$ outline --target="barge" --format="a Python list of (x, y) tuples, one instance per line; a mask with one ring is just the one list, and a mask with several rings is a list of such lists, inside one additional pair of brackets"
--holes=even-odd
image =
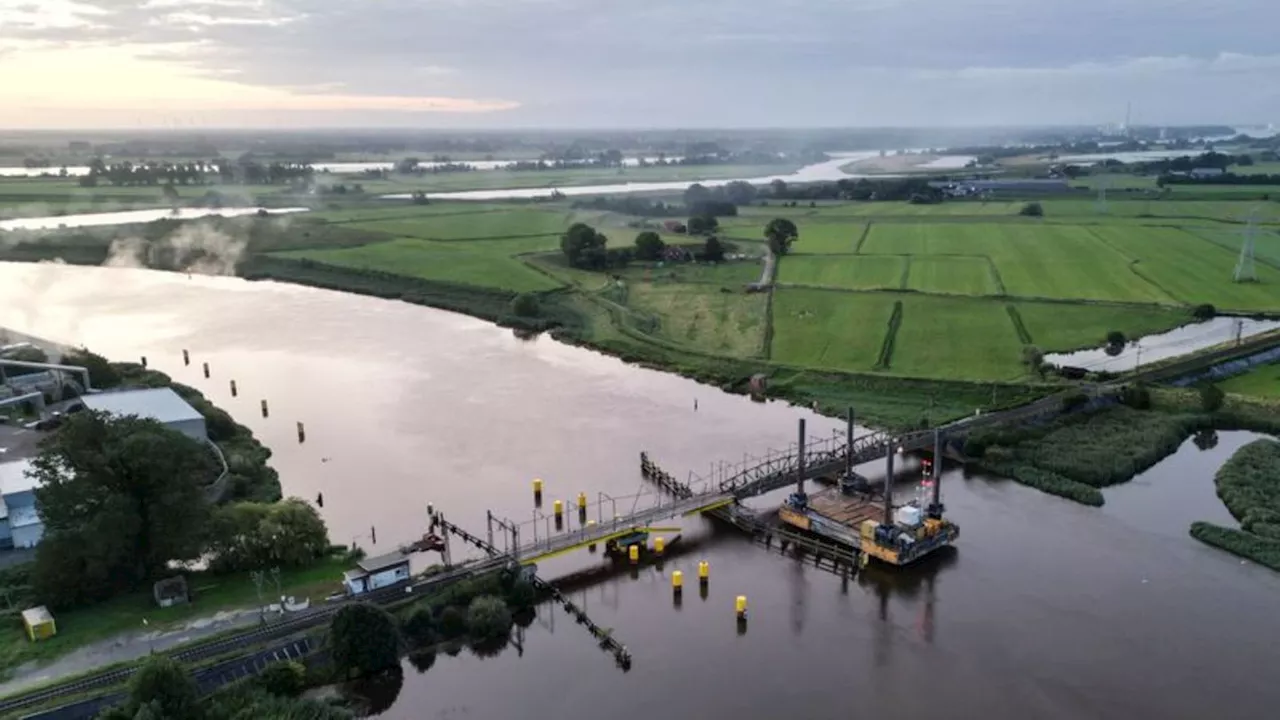
[[(782, 522), (798, 529), (849, 547), (861, 553), (863, 562), (871, 558), (895, 566), (908, 565), (954, 543), (959, 536), (959, 526), (943, 517), (943, 507), (938, 498), (936, 473), (921, 489), (933, 488), (931, 500), (925, 492), (917, 499), (895, 507), (892, 503), (891, 481), (887, 480), (883, 489), (876, 494), (864, 477), (852, 473), (836, 482), (835, 486), (812, 494), (805, 493), (801, 485), (778, 510)], [(891, 455), (887, 470), (887, 478), (893, 478)], [(924, 467), (927, 479), (931, 463), (926, 460)]]

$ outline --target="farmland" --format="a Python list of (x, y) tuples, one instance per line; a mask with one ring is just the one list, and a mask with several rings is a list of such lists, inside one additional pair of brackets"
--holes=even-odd
[(1280, 399), (1280, 363), (1271, 363), (1254, 369), (1244, 374), (1228, 379), (1219, 386), (1226, 392), (1262, 397)]

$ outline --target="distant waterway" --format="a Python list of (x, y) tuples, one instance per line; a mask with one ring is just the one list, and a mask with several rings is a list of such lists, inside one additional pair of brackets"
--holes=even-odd
[[(1084, 507), (1013, 483), (948, 468), (941, 485), (948, 516), (962, 527), (957, 551), (905, 571), (872, 567), (850, 582), (764, 550), (697, 517), (674, 520), (689, 548), (662, 566), (620, 572), (572, 591), (573, 599), (631, 650), (635, 665), (623, 674), (580, 625), (546, 605), (523, 634), (523, 643), (492, 658), (440, 655), (424, 674), (406, 662), (404, 683), (384, 698), (388, 720), (546, 718), (581, 709), (620, 720), (874, 716), (891, 720), (947, 715), (958, 718), (1181, 719), (1270, 717), (1280, 698), (1273, 675), (1280, 575), (1201, 545), (1185, 534), (1190, 519), (1222, 520), (1211, 474), (1247, 436), (1223, 433), (1212, 449), (1185, 448), (1129, 485), (1108, 489), (1105, 508)], [(0, 263), (0, 326), (63, 343), (82, 344), (121, 360), (140, 359), (205, 392), (272, 447), (286, 493), (312, 500), (320, 492), (334, 542), (358, 542), (376, 553), (422, 536), (427, 502), (482, 535), (486, 509), (524, 523), (527, 539), (535, 516), (529, 482), (544, 478), (547, 502), (608, 493), (601, 514), (624, 513), (653, 499), (627, 497), (646, 487), (637, 470), (641, 449), (682, 478), (793, 442), (797, 417), (808, 417), (811, 434), (824, 436), (841, 430), (835, 421), (777, 403), (763, 404), (541, 337), (530, 342), (476, 319), (413, 305), (279, 284), (119, 269)], [(691, 579), (700, 559), (710, 562), (711, 580), (705, 600), (691, 582), (680, 605), (673, 604), (669, 575), (679, 568)], [(604, 563), (584, 552), (544, 563), (538, 572), (549, 579)], [(735, 595), (747, 595), (751, 617), (741, 633), (732, 615)], [(909, 458), (898, 471), (903, 493), (919, 478), (919, 465)], [(306, 422), (307, 443), (297, 443), (294, 422)], [(271, 418), (259, 414), (259, 399), (270, 400)], [(181, 350), (190, 349), (192, 366), (182, 366)], [(874, 481), (882, 467), (859, 468)], [(754, 504), (777, 505), (785, 492)]]
[(1068, 353), (1047, 354), (1044, 359), (1048, 364), (1083, 368), (1090, 371), (1123, 372), (1153, 363), (1188, 354), (1206, 348), (1230, 342), (1239, 337), (1243, 339), (1280, 328), (1280, 321), (1220, 316), (1206, 321), (1185, 325), (1163, 333), (1144, 336), (1127, 343), (1116, 356), (1109, 354), (1105, 346)]
[(234, 207), (217, 208), (175, 208), (136, 210), (99, 213), (88, 213), (0, 220), (0, 231), (31, 230), (90, 227), (145, 223), (163, 219), (190, 220), (214, 215), (229, 217), (252, 215), (262, 212), (273, 214), (286, 214), (307, 212), (308, 208), (298, 207), (286, 208)]
[[(322, 162), (310, 164), (318, 172), (340, 174), (373, 171), (392, 171), (396, 166), (396, 161), (386, 161), (356, 162)], [(49, 175), (58, 176), (64, 168), (67, 176), (77, 177), (89, 174), (89, 166), (67, 166), (32, 168), (14, 166), (0, 167), (0, 177), (29, 177), (33, 178)], [(464, 164), (480, 171), (507, 169), (520, 162), (529, 162), (529, 160), (460, 160), (451, 162), (433, 161), (420, 161), (416, 167), (428, 169)], [(654, 156), (641, 158), (637, 157), (624, 158), (622, 164), (626, 167), (637, 167), (644, 163), (653, 164), (663, 161), (671, 162), (682, 160), (679, 156), (661, 158)]]

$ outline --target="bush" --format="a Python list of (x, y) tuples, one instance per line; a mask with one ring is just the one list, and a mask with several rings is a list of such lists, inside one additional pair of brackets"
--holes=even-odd
[(367, 674), (398, 666), (401, 641), (398, 627), (393, 617), (383, 609), (367, 603), (358, 603), (340, 608), (330, 625), (333, 663), (339, 672), (348, 675), (352, 673)]
[(646, 231), (637, 235), (635, 242), (635, 257), (640, 260), (645, 261), (652, 261), (660, 259), (665, 248), (665, 243), (657, 233), (652, 231)]
[(1019, 215), (1033, 217), (1044, 217), (1044, 212), (1043, 208), (1039, 202), (1027, 202), (1019, 211)]
[(413, 645), (417, 647), (429, 645), (436, 640), (436, 620), (429, 607), (419, 604), (412, 607), (401, 623), (402, 634)]
[(306, 668), (301, 664), (295, 661), (283, 661), (270, 664), (258, 675), (255, 681), (265, 692), (282, 697), (293, 697), (299, 695), (306, 686)]
[(506, 598), (509, 605), (517, 610), (532, 607), (536, 601), (536, 591), (531, 583), (521, 578), (515, 580), (507, 591)]
[(511, 310), (514, 315), (527, 318), (538, 317), (540, 310), (540, 304), (537, 296), (530, 293), (520, 293), (512, 301), (511, 306)]
[(178, 662), (165, 655), (152, 654), (129, 680), (127, 706), (132, 712), (149, 705), (161, 713), (160, 717), (185, 718), (198, 717), (201, 711), (198, 688), (192, 677)]
[(1202, 410), (1207, 413), (1214, 413), (1222, 408), (1225, 398), (1225, 393), (1215, 385), (1209, 384), (1205, 384), (1200, 387), (1199, 391)]
[(724, 258), (725, 252), (723, 244), (716, 236), (711, 236), (706, 239), (703, 251), (703, 256), (706, 261), (716, 263), (721, 262)]
[(1201, 304), (1194, 307), (1192, 313), (1193, 317), (1198, 320), (1208, 320), (1214, 318), (1217, 314), (1216, 307), (1211, 304)]
[(1239, 530), (1227, 528), (1204, 522), (1196, 522), (1191, 526), (1190, 533), (1197, 540), (1266, 566), (1274, 570), (1280, 571), (1280, 540), (1267, 538)]
[(472, 601), (467, 614), (467, 624), (468, 632), (473, 640), (490, 640), (508, 637), (512, 623), (511, 613), (506, 604), (501, 598), (490, 596), (482, 596)]
[(1123, 389), (1121, 395), (1121, 402), (1127, 406), (1136, 410), (1148, 410), (1151, 406), (1151, 397), (1150, 392), (1144, 385), (1126, 385)]
[(459, 607), (449, 606), (442, 611), (439, 618), (438, 627), (441, 636), (450, 640), (461, 637), (468, 632), (467, 617)]
[(1280, 519), (1280, 442), (1268, 439), (1262, 439), (1250, 443), (1237, 450), (1221, 467), (1215, 475), (1217, 493), (1229, 511), (1241, 524), (1242, 530), (1270, 536), (1274, 533), (1273, 528)]
[(1104, 497), (1098, 489), (1070, 479), (1053, 472), (1039, 469), (1030, 465), (1004, 464), (998, 462), (984, 463), (981, 467), (997, 474), (1011, 478), (1021, 483), (1048, 493), (1098, 508), (1104, 504)]

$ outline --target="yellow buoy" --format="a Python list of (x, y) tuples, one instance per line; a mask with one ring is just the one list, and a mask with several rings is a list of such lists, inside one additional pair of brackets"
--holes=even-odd
[(555, 500), (553, 503), (553, 513), (558, 519), (563, 513), (563, 501), (559, 500)]
[(577, 507), (580, 512), (585, 512), (587, 508), (587, 498), (586, 493), (580, 492), (577, 497)]
[(672, 573), (671, 580), (673, 589), (677, 592), (681, 591), (683, 584), (683, 572), (678, 570)]
[(630, 561), (633, 565), (638, 563), (640, 554), (638, 545), (630, 545), (629, 548), (628, 553)]
[(747, 611), (747, 599), (745, 595), (740, 595), (736, 597), (735, 606), (735, 610), (738, 618), (743, 619), (746, 617)]
[(700, 561), (698, 565), (698, 576), (700, 581), (705, 582), (709, 580), (709, 563), (706, 561)]
[(665, 548), (665, 539), (661, 536), (657, 536), (654, 540), (654, 551), (657, 555), (661, 555)]

